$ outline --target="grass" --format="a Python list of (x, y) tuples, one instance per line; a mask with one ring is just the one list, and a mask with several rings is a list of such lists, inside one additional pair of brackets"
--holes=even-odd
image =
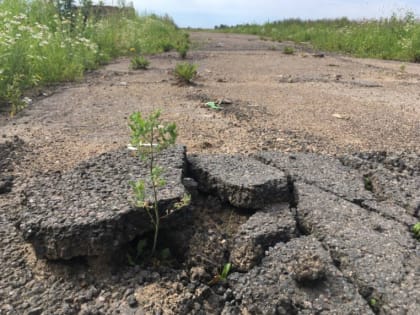
[(346, 18), (331, 20), (317, 20), (317, 21), (294, 19), (268, 23), (263, 25), (251, 24), (239, 25), (232, 27), (218, 27), (216, 31), (225, 32), (242, 33), (258, 35), (262, 38), (268, 38), (277, 41), (310, 42), (314, 48), (320, 50), (346, 53), (358, 57), (363, 57), (398, 60), (413, 62), (420, 62), (420, 23), (411, 11), (402, 16), (394, 15), (389, 18), (377, 20), (353, 21)]
[(294, 48), (289, 46), (285, 46), (283, 49), (283, 53), (289, 55), (293, 55), (295, 51), (294, 52)]
[(136, 56), (131, 59), (130, 64), (131, 69), (136, 70), (146, 70), (150, 64), (150, 61), (143, 56)]
[(420, 222), (417, 222), (412, 228), (412, 232), (414, 237), (418, 240), (420, 241)]
[(54, 1), (48, 2), (41, 0), (2, 0), (0, 4), (0, 76), (0, 106), (12, 105), (12, 111), (16, 112), (24, 106), (21, 100), (26, 90), (39, 86), (60, 82), (77, 80), (81, 78), (86, 70), (94, 69), (116, 57), (130, 54), (130, 48), (142, 54), (149, 54), (188, 47), (188, 37), (174, 23), (168, 16), (161, 17), (155, 15), (139, 16), (132, 10), (122, 8), (107, 16), (94, 15), (89, 8), (75, 9), (64, 14), (53, 5)]
[(181, 62), (176, 65), (174, 72), (175, 76), (180, 83), (191, 84), (194, 78), (196, 77), (197, 73), (197, 65), (186, 62)]

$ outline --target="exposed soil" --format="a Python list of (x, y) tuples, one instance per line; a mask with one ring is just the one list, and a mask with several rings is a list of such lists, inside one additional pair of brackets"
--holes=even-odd
[[(72, 261), (68, 263), (53, 263), (36, 259), (30, 246), (24, 243), (14, 226), (21, 192), (27, 179), (45, 171), (68, 170), (86, 159), (129, 143), (128, 116), (134, 111), (148, 113), (155, 109), (162, 109), (164, 120), (176, 122), (179, 132), (178, 142), (187, 146), (188, 153), (252, 153), (266, 150), (310, 152), (341, 156), (357, 152), (399, 152), (420, 154), (420, 65), (389, 61), (358, 59), (337, 55), (315, 54), (308, 46), (265, 41), (253, 36), (195, 32), (191, 34), (194, 50), (189, 53), (188, 60), (198, 65), (199, 75), (192, 86), (178, 86), (172, 74), (173, 67), (181, 60), (175, 52), (150, 57), (151, 67), (146, 71), (129, 71), (129, 59), (123, 58), (87, 75), (83, 81), (44, 89), (29, 107), (12, 119), (5, 113), (0, 114), (0, 135), (7, 143), (1, 147), (0, 182), (4, 190), (0, 195), (0, 280), (0, 314), (115, 314), (143, 314), (136, 306), (139, 302), (146, 311), (160, 311), (166, 314), (180, 314), (186, 309), (209, 313), (228, 300), (223, 283), (211, 289), (221, 297), (208, 300), (209, 292), (195, 281), (208, 282), (223, 265), (230, 237), (250, 214), (237, 212), (213, 199), (200, 200), (192, 209), (200, 209), (201, 213), (193, 210), (192, 224), (187, 232), (174, 231), (161, 237), (169, 244), (178, 233), (189, 239), (191, 245), (185, 250), (178, 272), (161, 265), (144, 271), (139, 267), (125, 266), (116, 271), (105, 261)], [(222, 110), (212, 110), (204, 104), (210, 101), (219, 101)], [(295, 54), (288, 55), (282, 53), (284, 46), (295, 46)], [(13, 140), (16, 136), (23, 140)]]

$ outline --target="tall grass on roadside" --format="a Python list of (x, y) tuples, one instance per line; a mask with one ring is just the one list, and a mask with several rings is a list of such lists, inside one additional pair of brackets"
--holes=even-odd
[(0, 106), (7, 104), (12, 104), (12, 112), (15, 112), (25, 105), (21, 102), (24, 91), (35, 86), (80, 79), (86, 70), (93, 69), (115, 57), (129, 53), (131, 47), (142, 53), (157, 53), (184, 46), (188, 39), (177, 27), (169, 17), (149, 16), (137, 16), (133, 10), (118, 10), (106, 16), (84, 15), (86, 11), (74, 9), (64, 16), (55, 6), (52, 1), (38, 0), (27, 1), (23, 0), (0, 0)]
[(377, 20), (352, 21), (346, 18), (331, 20), (306, 21), (298, 19), (293, 19), (263, 24), (265, 25), (248, 24), (231, 27), (218, 27), (217, 31), (227, 32), (252, 34), (270, 38), (277, 41), (284, 41), (288, 40), (298, 42), (310, 42), (314, 48), (327, 51), (344, 52), (359, 57), (390, 59), (415, 62), (420, 62), (420, 23), (412, 12), (407, 12), (402, 17), (395, 14), (391, 17)]

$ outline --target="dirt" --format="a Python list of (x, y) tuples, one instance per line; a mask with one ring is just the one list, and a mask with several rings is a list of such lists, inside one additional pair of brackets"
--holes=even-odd
[[(43, 89), (28, 108), (11, 118), (4, 111), (0, 116), (0, 134), (6, 141), (18, 136), (23, 142), (10, 173), (15, 178), (12, 193), (0, 194), (2, 235), (7, 235), (7, 249), (2, 256), (2, 264), (21, 266), (35, 292), (22, 296), (33, 296), (41, 286), (47, 287), (57, 280), (54, 275), (58, 266), (36, 260), (30, 248), (20, 240), (13, 226), (16, 205), (25, 179), (48, 170), (67, 170), (88, 158), (129, 143), (128, 115), (137, 110), (145, 114), (161, 108), (164, 120), (176, 122), (179, 132), (178, 142), (187, 146), (188, 153), (252, 153), (264, 150), (312, 152), (339, 156), (350, 153), (379, 151), (420, 153), (420, 65), (390, 61), (359, 59), (333, 54), (317, 54), (308, 46), (262, 40), (255, 36), (193, 32), (191, 36), (194, 49), (188, 53), (187, 61), (198, 64), (198, 76), (192, 85), (180, 86), (174, 79), (172, 71), (177, 63), (183, 61), (173, 52), (149, 57), (152, 65), (147, 71), (129, 71), (129, 58), (122, 58), (86, 75), (82, 81)], [(198, 226), (192, 233), (191, 252), (210, 242), (224, 243), (223, 233), (200, 233), (201, 229), (216, 230), (221, 227), (226, 230), (226, 220), (236, 227), (246, 220), (246, 215), (204, 211), (204, 217), (211, 223)], [(77, 278), (64, 290), (77, 291), (79, 285), (90, 290), (89, 275), (79, 271), (78, 265), (67, 272), (66, 279)], [(117, 286), (118, 280), (111, 278), (101, 288), (91, 294), (101, 302), (118, 300), (120, 296), (106, 295)], [(223, 261), (224, 247), (218, 244), (217, 260), (205, 278), (211, 277)], [(170, 290), (152, 282), (143, 291), (152, 290), (156, 300), (162, 295), (155, 287), (169, 295)], [(204, 104), (210, 101), (219, 102), (222, 109), (214, 110)], [(294, 46), (294, 55), (282, 54), (284, 46)], [(8, 314), (8, 306), (0, 305), (0, 314)], [(124, 299), (141, 293), (120, 293)], [(10, 290), (0, 286), (0, 297)], [(190, 299), (187, 295), (173, 298)], [(22, 298), (16, 295), (15, 300), (17, 304)], [(74, 298), (74, 304), (83, 305)], [(38, 314), (35, 307), (32, 314)]]

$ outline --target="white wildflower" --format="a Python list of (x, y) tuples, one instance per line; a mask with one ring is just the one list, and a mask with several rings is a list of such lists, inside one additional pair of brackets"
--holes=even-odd
[(44, 40), (43, 39), (40, 43), (39, 41), (39, 46), (42, 47), (48, 45), (48, 41)]

